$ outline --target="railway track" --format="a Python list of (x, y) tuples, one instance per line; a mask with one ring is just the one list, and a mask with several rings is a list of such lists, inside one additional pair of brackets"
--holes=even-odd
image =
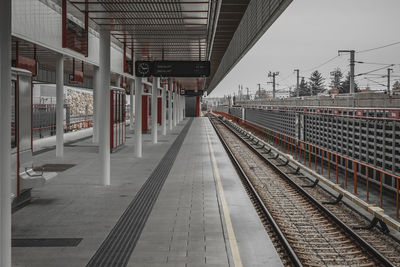
[(239, 173), (243, 179), (243, 183), (278, 251), (284, 264), (290, 266), (400, 266), (400, 245), (377, 229), (359, 229), (358, 233), (351, 227), (363, 225), (365, 219), (343, 204), (336, 205), (320, 204), (324, 202), (332, 202), (332, 196), (320, 188), (310, 183), (300, 172), (296, 171), (280, 159), (278, 154), (274, 155), (258, 142), (241, 135), (235, 128), (210, 114), (211, 121)]

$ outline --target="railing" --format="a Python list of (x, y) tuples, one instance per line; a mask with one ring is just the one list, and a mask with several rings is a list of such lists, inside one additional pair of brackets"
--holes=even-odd
[[(338, 107), (332, 107), (326, 106), (322, 107), (318, 106), (300, 106), (266, 105), (260, 105), (248, 104), (243, 107), (249, 108), (267, 110), (274, 111), (289, 111), (297, 113), (308, 114), (315, 114), (325, 116), (352, 118), (371, 120), (392, 121), (400, 121), (400, 108), (360, 108)], [(353, 113), (351, 114), (344, 114), (346, 113)]]
[[(67, 132), (79, 130), (92, 127), (92, 120), (79, 120), (81, 121), (77, 121), (69, 123), (64, 125), (64, 132)], [(42, 127), (32, 128), (32, 132), (34, 136), (34, 134), (39, 134), (39, 137), (42, 138), (43, 136), (43, 131), (47, 132), (50, 131), (50, 135), (52, 135), (55, 133), (56, 129), (56, 125), (49, 125), (51, 126), (46, 126)]]
[[(349, 179), (350, 165), (352, 166), (353, 178), (353, 194), (357, 196), (359, 184), (358, 177), (361, 176), (357, 171), (358, 168), (365, 168), (366, 192), (366, 201), (369, 202), (370, 192), (370, 174), (375, 171), (379, 178), (379, 204), (382, 209), (383, 203), (383, 190), (384, 186), (383, 181), (384, 176), (393, 177), (396, 181), (395, 193), (396, 211), (396, 219), (399, 219), (399, 182), (400, 176), (378, 168), (372, 165), (364, 163), (349, 157), (327, 149), (301, 140), (296, 138), (247, 121), (227, 113), (218, 111), (212, 112), (225, 117), (248, 129), (252, 130), (257, 134), (265, 139), (268, 143), (273, 145), (285, 153), (289, 154), (296, 160), (311, 168), (313, 163), (316, 172), (324, 176), (324, 164), (327, 164), (328, 179), (331, 179), (332, 168), (334, 167), (336, 183), (339, 184), (339, 161), (344, 161), (344, 187), (347, 191)], [(320, 164), (321, 168), (317, 168)]]

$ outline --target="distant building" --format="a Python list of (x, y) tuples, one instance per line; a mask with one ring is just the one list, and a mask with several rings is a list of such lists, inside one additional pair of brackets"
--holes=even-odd
[(400, 90), (400, 82), (398, 81), (396, 81), (393, 86), (393, 91), (399, 92)]

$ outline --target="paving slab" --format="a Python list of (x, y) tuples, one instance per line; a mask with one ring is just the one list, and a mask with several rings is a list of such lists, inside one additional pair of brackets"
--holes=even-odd
[[(207, 118), (196, 118), (193, 123), (178, 155), (138, 242), (127, 266), (151, 266), (155, 265), (166, 266), (170, 264), (174, 266), (229, 266), (233, 263), (221, 209), (215, 181), (206, 132), (207, 128), (210, 133), (216, 156), (227, 201), (242, 260), (244, 266), (283, 266), (262, 224), (250, 201), (230, 160)], [(162, 243), (152, 246), (158, 239)], [(157, 256), (149, 259), (148, 255)], [(168, 242), (168, 250), (165, 246)]]
[[(134, 135), (128, 132), (126, 145), (119, 151), (111, 154), (111, 185), (107, 187), (100, 185), (100, 168), (99, 157), (97, 153), (98, 146), (92, 143), (92, 139), (88, 138), (75, 142), (72, 146), (66, 145), (64, 149), (64, 158), (55, 158), (55, 149), (41, 141), (40, 149), (45, 149), (34, 155), (34, 165), (39, 166), (45, 164), (75, 164), (75, 166), (63, 172), (59, 172), (57, 176), (49, 181), (44, 187), (32, 190), (32, 203), (12, 214), (12, 238), (84, 238), (77, 247), (40, 248), (24, 247), (12, 248), (13, 266), (41, 267), (46, 266), (85, 266), (121, 216), (138, 191), (165, 154), (188, 120), (185, 120), (165, 136), (159, 135), (160, 143), (154, 145), (150, 142), (143, 142), (143, 158), (136, 158), (134, 151)], [(150, 134), (144, 134), (142, 140), (147, 141), (151, 140)], [(86, 133), (75, 135), (79, 138), (86, 137)]]
[[(208, 131), (214, 148), (217, 164), (220, 169), (221, 179), (241, 258), (244, 266), (281, 266), (280, 260), (240, 182), (239, 178), (207, 118), (195, 118), (165, 182), (130, 258), (127, 266), (231, 266), (233, 261), (224, 219), (211, 160), (206, 131)], [(90, 138), (79, 141), (65, 147), (65, 156), (61, 159), (55, 158), (55, 150), (46, 149), (34, 156), (34, 165), (53, 164), (76, 164), (59, 174), (43, 187), (32, 191), (33, 199), (31, 204), (13, 214), (13, 238), (83, 238), (77, 247), (16, 247), (12, 249), (13, 257), (13, 266), (85, 266), (93, 256), (168, 150), (188, 120), (187, 119), (166, 136), (159, 135), (161, 142), (155, 145), (150, 142), (152, 136), (144, 134), (143, 158), (139, 159), (134, 156), (134, 137), (129, 133), (126, 146), (111, 156), (111, 186), (99, 186), (100, 172), (97, 148)]]
[(218, 166), (225, 197), (227, 202), (232, 223), (239, 249), (241, 260), (244, 266), (283, 266), (279, 256), (258, 216), (258, 215), (251, 202), (230, 159), (209, 120), (203, 120), (204, 128), (208, 129), (213, 148), (215, 152), (215, 158)]

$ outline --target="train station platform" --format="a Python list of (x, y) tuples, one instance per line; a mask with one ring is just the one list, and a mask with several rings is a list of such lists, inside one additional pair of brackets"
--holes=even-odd
[(221, 143), (207, 118), (186, 119), (165, 136), (160, 135), (158, 144), (152, 144), (150, 135), (143, 135), (143, 158), (134, 157), (134, 136), (129, 133), (126, 145), (116, 153), (111, 154), (111, 185), (106, 187), (100, 185), (100, 163), (98, 159), (98, 147), (88, 138), (66, 145), (63, 159), (56, 158), (54, 150), (47, 149), (33, 157), (35, 165), (51, 164), (49, 170), (58, 172), (57, 176), (51, 180), (44, 187), (32, 190), (33, 201), (29, 205), (15, 212), (12, 217), (13, 257), (13, 266), (241, 266), (282, 266), (279, 257), (241, 183)]

